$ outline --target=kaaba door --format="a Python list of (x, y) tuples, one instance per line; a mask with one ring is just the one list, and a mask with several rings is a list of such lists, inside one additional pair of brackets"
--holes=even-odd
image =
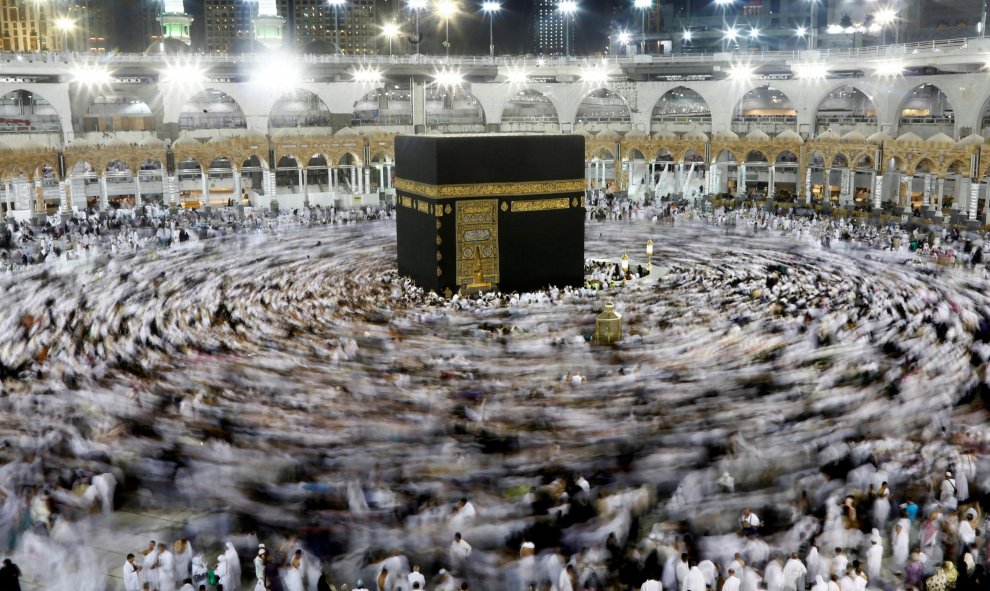
[(477, 259), (480, 253), (483, 280), (495, 285), (499, 284), (498, 203), (498, 199), (479, 199), (456, 201), (456, 245), (457, 249), (456, 270), (456, 283), (461, 287), (475, 282)]

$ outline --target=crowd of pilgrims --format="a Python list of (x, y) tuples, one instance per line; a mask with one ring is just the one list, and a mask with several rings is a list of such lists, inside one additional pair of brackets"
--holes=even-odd
[[(2, 325), (0, 412), (7, 423), (0, 446), (0, 541), (36, 583), (55, 589), (322, 591), (326, 589), (533, 591), (613, 590), (742, 591), (986, 590), (990, 535), (990, 433), (985, 420), (990, 321), (979, 273), (903, 264), (953, 250), (957, 262), (980, 263), (981, 237), (744, 210), (703, 212), (625, 204), (633, 224), (589, 226), (588, 255), (614, 252), (616, 235), (639, 247), (647, 235), (657, 240), (655, 284), (631, 282), (616, 296), (631, 325), (625, 346), (603, 362), (577, 329), (560, 328), (578, 314), (591, 316), (599, 296), (583, 287), (445, 300), (380, 269), (388, 265), (388, 225), (324, 228), (359, 218), (391, 217), (389, 210), (345, 214), (319, 208), (276, 216), (190, 213), (6, 228), (10, 238), (52, 251), (92, 237), (90, 245), (110, 255), (140, 229), (155, 229), (136, 248), (227, 237), (170, 257), (127, 258), (124, 265), (91, 257), (68, 278), (15, 267), (1, 287), (12, 308)], [(166, 500), (219, 503), (252, 519), (250, 533), (199, 531), (129, 549), (117, 579), (87, 572), (72, 548), (85, 543), (87, 520), (110, 515), (157, 487)], [(293, 536), (286, 522), (309, 530), (311, 510), (347, 525)], [(491, 361), (515, 353), (538, 370)], [(441, 400), (431, 393), (437, 383), (460, 385)], [(313, 470), (350, 473), (339, 481), (320, 480)], [(190, 445), (190, 433), (206, 433), (212, 441)], [(335, 334), (320, 333), (318, 320), (326, 315)], [(306, 379), (287, 372), (304, 359)], [(659, 237), (654, 220), (674, 222)], [(437, 433), (436, 421), (457, 426)]]

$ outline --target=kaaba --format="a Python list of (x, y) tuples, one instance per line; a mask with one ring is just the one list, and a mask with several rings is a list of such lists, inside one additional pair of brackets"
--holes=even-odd
[(442, 293), (461, 293), (498, 289), (504, 292), (534, 290), (549, 286), (581, 286), (584, 281), (584, 140), (583, 136), (488, 135), (398, 136), (395, 143), (397, 206), (397, 254), (399, 274), (413, 279), (420, 287)]

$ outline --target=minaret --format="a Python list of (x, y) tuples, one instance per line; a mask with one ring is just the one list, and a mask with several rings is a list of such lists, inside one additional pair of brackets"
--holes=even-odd
[(162, 39), (170, 38), (179, 40), (187, 45), (191, 44), (190, 28), (193, 21), (193, 17), (185, 12), (183, 0), (164, 0), (163, 12), (158, 19), (162, 26)]
[(274, 50), (281, 49), (283, 44), (283, 26), (285, 22), (285, 18), (278, 16), (275, 0), (259, 0), (258, 5), (258, 14), (252, 19), (253, 27), (254, 39), (269, 49)]

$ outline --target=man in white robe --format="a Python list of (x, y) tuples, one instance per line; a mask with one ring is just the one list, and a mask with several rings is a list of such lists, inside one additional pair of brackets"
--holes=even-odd
[(255, 587), (254, 586), (255, 591), (266, 591), (265, 574), (265, 555), (266, 551), (264, 544), (260, 544), (258, 552), (253, 561), (257, 581)]
[(122, 569), (123, 578), (125, 591), (139, 591), (141, 585), (138, 573), (142, 568), (134, 563), (135, 556), (132, 554), (128, 554)]
[(156, 586), (157, 582), (158, 548), (155, 541), (150, 541), (148, 547), (143, 551), (144, 557), (142, 568), (140, 572), (143, 579), (141, 582), (150, 582), (152, 587)]
[(878, 586), (882, 569), (882, 561), (884, 553), (884, 549), (881, 543), (881, 538), (878, 530), (874, 529), (870, 537), (871, 547), (866, 551), (867, 561), (867, 573), (869, 580), (874, 586)]
[[(795, 551), (790, 557), (785, 564), (783, 568), (783, 572), (785, 587), (786, 591), (803, 591), (805, 588), (805, 579), (809, 571), (805, 564), (800, 560)], [(817, 549), (813, 548), (814, 549), (817, 555)]]
[(705, 577), (703, 573), (697, 565), (691, 566), (684, 580), (681, 585), (681, 591), (705, 591), (706, 587)]
[(907, 563), (910, 549), (910, 541), (909, 534), (905, 520), (899, 520), (895, 525), (892, 534), (892, 556), (893, 566), (895, 571), (903, 571)]
[(416, 588), (414, 584), (419, 583), (419, 589), (425, 589), (425, 585), (426, 583), (424, 575), (420, 571), (420, 567), (418, 564), (412, 566), (412, 572), (409, 573), (407, 577), (410, 589)]
[(832, 560), (832, 566), (831, 570), (832, 574), (838, 577), (845, 577), (848, 564), (848, 558), (841, 548), (835, 548), (835, 555)]
[(676, 565), (675, 570), (677, 581), (679, 588), (683, 588), (683, 584), (686, 579), (690, 569), (687, 553), (682, 553), (680, 559)]
[(958, 528), (958, 537), (960, 542), (964, 548), (973, 546), (976, 541), (976, 537), (975, 530), (972, 524), (973, 516), (970, 514), (966, 514), (960, 522)]
[(452, 564), (461, 565), (472, 552), (472, 548), (470, 544), (463, 539), (460, 532), (456, 532), (449, 548), (449, 554)]
[(946, 510), (951, 512), (955, 510), (958, 504), (956, 483), (951, 471), (946, 471), (944, 479), (941, 484), (939, 501)]
[(768, 591), (784, 591), (786, 587), (786, 580), (784, 576), (783, 568), (779, 559), (775, 558), (767, 563), (764, 572), (764, 578), (766, 585)]
[(158, 545), (159, 558), (158, 561), (158, 591), (175, 591), (176, 587), (175, 582), (175, 567), (174, 556), (163, 542)]
[(728, 572), (728, 576), (723, 583), (722, 591), (739, 591), (741, 586), (741, 582), (739, 578), (735, 576), (735, 570), (730, 568)]
[(640, 591), (663, 591), (663, 588), (660, 582), (654, 579), (649, 579), (644, 581), (640, 587)]

